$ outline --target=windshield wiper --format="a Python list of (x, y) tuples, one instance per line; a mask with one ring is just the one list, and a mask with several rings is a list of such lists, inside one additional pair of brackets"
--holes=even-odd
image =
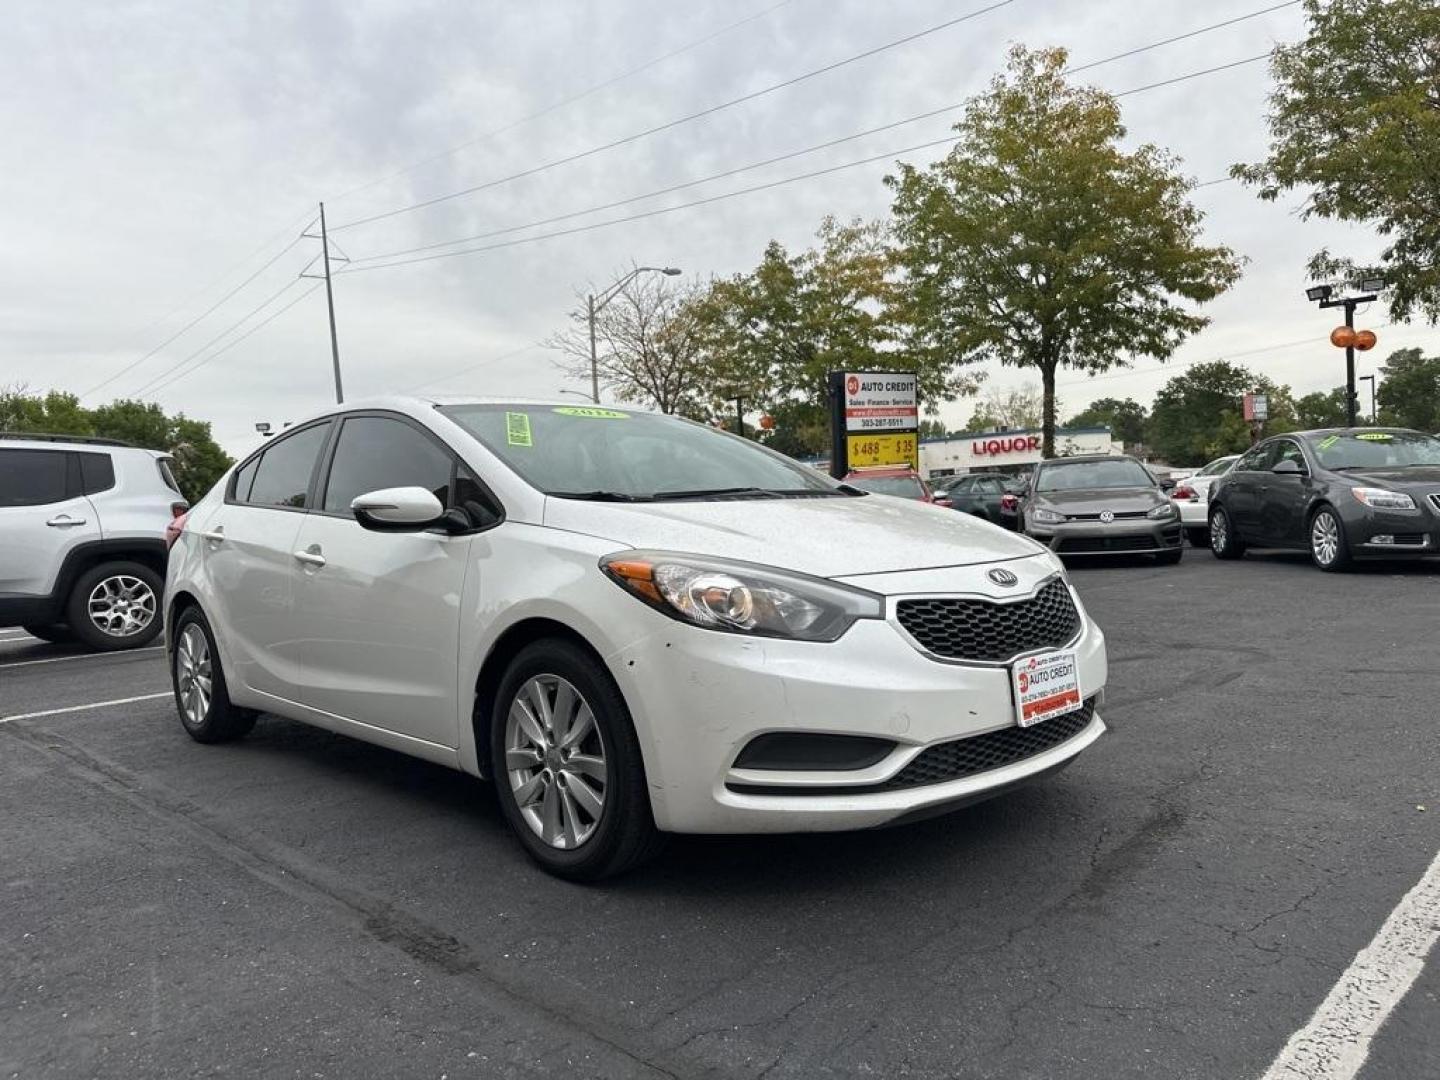
[(617, 502), (634, 502), (649, 501), (649, 496), (637, 496), (624, 493), (606, 490), (593, 490), (584, 492), (551, 491), (545, 492), (549, 496), (559, 498), (588, 501)]
[(678, 500), (726, 496), (739, 496), (761, 498), (782, 497), (784, 492), (750, 486), (720, 488), (658, 491), (649, 496), (655, 501)]

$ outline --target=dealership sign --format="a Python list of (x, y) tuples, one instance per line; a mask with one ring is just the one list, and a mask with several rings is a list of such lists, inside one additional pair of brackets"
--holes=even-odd
[(832, 428), (832, 473), (841, 477), (852, 468), (882, 466), (918, 466), (918, 376), (913, 372), (831, 372), (828, 377)]

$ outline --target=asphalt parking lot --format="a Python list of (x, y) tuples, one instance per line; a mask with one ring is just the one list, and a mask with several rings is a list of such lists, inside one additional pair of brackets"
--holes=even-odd
[[(484, 784), (427, 764), (268, 716), (243, 743), (203, 748), (180, 731), (160, 651), (89, 657), (0, 630), (0, 924), (0, 1076), (603, 1077), (1261, 1077), (1425, 873), (1440, 848), (1439, 564), (1321, 575), (1302, 556), (1260, 555), (1229, 565), (1192, 550), (1180, 566), (1077, 566), (1072, 578), (1111, 642), (1110, 733), (1065, 774), (1002, 799), (902, 829), (823, 837), (676, 839), (661, 860), (602, 888), (568, 885), (534, 870), (509, 837)], [(1433, 955), (1376, 1035), (1359, 1076), (1371, 1080), (1440, 1076), (1440, 956)]]

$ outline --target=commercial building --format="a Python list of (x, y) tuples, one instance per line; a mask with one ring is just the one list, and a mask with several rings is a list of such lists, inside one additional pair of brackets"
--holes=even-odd
[[(1026, 472), (1042, 459), (1042, 438), (1039, 429), (1014, 429), (1004, 431), (950, 436), (945, 438), (922, 440), (919, 447), (921, 473), (929, 477), (991, 471)], [(1114, 440), (1109, 426), (1057, 429), (1055, 433), (1055, 447), (1057, 456), (1124, 453), (1123, 444)]]

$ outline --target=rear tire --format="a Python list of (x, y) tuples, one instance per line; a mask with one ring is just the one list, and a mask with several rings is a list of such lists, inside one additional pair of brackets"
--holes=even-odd
[(1208, 548), (1210, 545), (1210, 532), (1208, 527), (1197, 527), (1189, 527), (1185, 530), (1187, 539), (1192, 546), (1198, 548)]
[(1224, 507), (1217, 507), (1210, 511), (1210, 547), (1216, 558), (1227, 560), (1239, 559), (1245, 554), (1245, 544), (1235, 531), (1233, 521)]
[(243, 737), (253, 728), (257, 715), (254, 711), (235, 707), (230, 701), (221, 663), (208, 622), (197, 606), (185, 608), (176, 620), (172, 647), (169, 659), (175, 700), (182, 725), (187, 733), (198, 742), (208, 744), (230, 741)]
[(39, 626), (25, 626), (21, 628), (31, 636), (50, 643), (61, 644), (69, 643), (75, 641), (75, 635), (66, 624), (51, 624)]
[(579, 647), (563, 640), (545, 639), (524, 647), (507, 668), (497, 692), (490, 727), (491, 768), (502, 813), (526, 852), (547, 872), (573, 881), (595, 881), (626, 871), (656, 854), (664, 842), (654, 823), (639, 744), (624, 699), (609, 672)]
[(76, 638), (91, 649), (105, 651), (141, 648), (153, 642), (161, 631), (160, 599), (163, 592), (163, 581), (151, 568), (136, 562), (120, 561), (100, 564), (81, 574), (72, 589), (66, 608), (66, 623)]

